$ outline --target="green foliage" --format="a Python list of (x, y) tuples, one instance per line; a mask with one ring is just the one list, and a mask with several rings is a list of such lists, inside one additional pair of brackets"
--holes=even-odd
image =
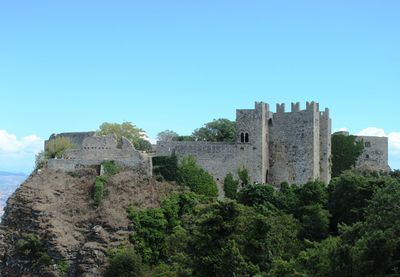
[(43, 168), (47, 165), (48, 161), (48, 157), (47, 159), (44, 151), (40, 151), (35, 157), (35, 170), (37, 170)]
[(356, 161), (361, 154), (364, 148), (364, 144), (362, 140), (357, 142), (356, 136), (348, 136), (340, 134), (332, 134), (332, 177), (336, 177), (340, 175), (343, 171), (352, 169)]
[(333, 179), (329, 187), (329, 209), (332, 216), (331, 225), (334, 231), (337, 231), (337, 227), (339, 223), (350, 225), (364, 219), (364, 210), (367, 206), (368, 202), (376, 191), (380, 188), (395, 180), (385, 176), (363, 175), (350, 171), (346, 171), (337, 178)]
[(60, 274), (60, 276), (67, 276), (69, 270), (71, 265), (70, 262), (66, 261), (67, 260), (62, 260), (57, 263), (57, 268)]
[[(146, 276), (338, 276), (398, 276), (400, 261), (400, 207), (398, 203), (400, 198), (400, 181), (387, 175), (345, 172), (327, 187), (322, 182), (310, 182), (301, 186), (291, 186), (284, 182), (279, 191), (268, 185), (254, 184), (246, 186), (237, 194), (237, 200), (218, 201), (217, 199), (198, 195), (193, 192), (173, 195), (163, 201), (159, 207), (140, 210), (129, 209), (129, 214), (133, 230), (130, 239), (144, 263)], [(339, 223), (337, 232), (330, 232), (329, 227), (334, 221)], [(348, 226), (336, 218), (349, 220)], [(345, 214), (346, 209), (350, 214), (348, 219)]]
[(236, 137), (236, 125), (235, 121), (231, 121), (227, 119), (217, 119), (205, 124), (204, 127), (197, 129), (193, 132), (192, 137), (197, 141), (225, 142), (234, 142)]
[(104, 277), (115, 277), (119, 276), (124, 277), (128, 277), (133, 276), (131, 277), (143, 276), (143, 269), (141, 257), (137, 254), (133, 248), (134, 247), (127, 246), (123, 247), (117, 248), (111, 250), (109, 254), (110, 258), (110, 264), (105, 273)]
[(155, 264), (160, 258), (162, 254), (161, 252), (164, 241), (165, 240), (168, 223), (161, 208), (156, 208), (143, 211), (137, 211), (133, 209), (129, 209), (129, 218), (132, 222), (132, 226), (136, 231), (135, 235), (130, 237), (131, 242), (135, 245), (135, 247), (138, 252), (142, 257), (145, 263)]
[(178, 137), (180, 136), (175, 132), (171, 130), (166, 130), (159, 133), (158, 133), (157, 137), (157, 141), (171, 142), (172, 141), (176, 140), (177, 136)]
[(116, 123), (108, 123), (106, 122), (102, 124), (97, 132), (98, 135), (115, 135), (120, 144), (123, 136), (130, 141), (131, 141), (134, 146), (137, 150), (147, 151), (151, 150), (151, 144), (145, 139), (146, 137), (144, 130), (140, 129), (130, 122), (123, 122), (122, 124)]
[(195, 138), (192, 136), (179, 136), (175, 138), (174, 137), (173, 141), (195, 141)]
[(95, 183), (94, 188), (93, 198), (96, 206), (100, 205), (104, 195), (104, 191), (107, 180), (106, 179), (104, 176), (97, 176), (96, 179)]
[(254, 185), (249, 185), (244, 187), (243, 189), (239, 191), (238, 196), (237, 198), (239, 203), (249, 206), (269, 206), (273, 204), (275, 200), (275, 194), (274, 190), (271, 185), (263, 184), (252, 184)]
[(47, 266), (51, 264), (52, 260), (46, 251), (42, 243), (39, 239), (35, 234), (30, 233), (25, 235), (22, 239), (19, 239), (16, 243), (16, 250), (23, 256), (29, 259), (34, 266)]
[(241, 186), (244, 187), (250, 184), (250, 176), (248, 170), (244, 167), (240, 168), (239, 168), (237, 172), (238, 174)]
[(300, 211), (300, 218), (299, 218), (301, 225), (301, 230), (299, 235), (301, 239), (306, 239), (316, 241), (321, 241), (329, 236), (329, 223), (330, 223), (329, 219), (330, 215), (328, 211), (318, 204), (313, 204), (315, 205), (310, 205), (301, 207)]
[(189, 187), (193, 192), (204, 195), (214, 197), (218, 197), (218, 191), (217, 186), (212, 176), (200, 167), (198, 166), (194, 157), (193, 156), (189, 156), (184, 158), (178, 168), (178, 181), (181, 185), (185, 185)]
[(228, 173), (224, 179), (224, 187), (225, 197), (232, 199), (236, 199), (239, 185), (239, 181), (238, 181), (234, 179), (232, 174), (230, 173)]
[(75, 146), (68, 137), (57, 137), (57, 138), (51, 139), (46, 145), (45, 151), (44, 160), (49, 159), (58, 158), (62, 158), (66, 150), (70, 149), (75, 147)]
[(173, 156), (157, 156), (152, 158), (153, 164), (153, 169), (154, 175), (157, 175), (162, 176), (165, 180), (170, 181), (177, 181), (178, 161), (176, 155), (171, 155)]
[(104, 174), (108, 176), (111, 176), (117, 174), (120, 170), (119, 166), (114, 162), (116, 161), (104, 161), (102, 164), (104, 170)]

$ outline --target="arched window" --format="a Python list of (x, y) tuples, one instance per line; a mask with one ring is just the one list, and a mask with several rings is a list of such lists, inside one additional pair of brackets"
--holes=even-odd
[(245, 141), (245, 137), (244, 133), (241, 133), (241, 143), (244, 143)]
[(268, 125), (270, 128), (273, 124), (272, 118), (268, 120)]
[(245, 143), (248, 143), (249, 141), (249, 134), (247, 133), (245, 133)]

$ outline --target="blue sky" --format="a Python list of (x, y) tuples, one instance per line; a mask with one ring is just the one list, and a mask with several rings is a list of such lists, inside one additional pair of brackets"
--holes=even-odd
[(399, 1), (195, 1), (24, 1), (0, 1), (0, 170), (29, 172), (33, 166), (33, 155), (41, 148), (42, 140), (55, 132), (94, 130), (103, 122), (116, 122), (129, 121), (146, 130), (152, 139), (162, 130), (171, 129), (181, 134), (189, 134), (194, 129), (215, 118), (226, 117), (234, 120), (235, 108), (252, 108), (255, 101), (269, 102), (274, 108), (275, 103), (299, 101), (305, 106), (305, 101), (314, 100), (331, 109), (334, 129), (346, 128), (355, 134), (371, 126), (365, 133), (389, 135), (391, 145), (390, 163), (392, 167), (400, 168), (400, 127), (398, 123), (398, 107), (400, 100), (400, 33)]

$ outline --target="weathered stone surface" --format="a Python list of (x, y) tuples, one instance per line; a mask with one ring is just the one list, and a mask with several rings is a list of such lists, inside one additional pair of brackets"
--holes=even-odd
[(125, 138), (122, 139), (122, 143), (119, 148), (116, 138), (111, 135), (106, 136), (89, 136), (84, 138), (79, 148), (70, 149), (66, 151), (62, 159), (50, 159), (47, 166), (51, 169), (67, 171), (76, 171), (83, 167), (99, 165), (105, 161), (112, 160), (121, 165), (141, 170), (149, 176), (152, 174), (152, 164), (151, 157), (145, 153), (136, 150), (130, 142)]
[(157, 142), (157, 155), (170, 155), (174, 153), (180, 158), (189, 155), (193, 155), (201, 166), (212, 174), (216, 179), (221, 181), (228, 173), (236, 173), (238, 168), (243, 167), (247, 168), (254, 182), (269, 183), (276, 185), (286, 181), (290, 183), (299, 184), (318, 179), (329, 182), (330, 176), (331, 122), (328, 108), (323, 112), (319, 111), (318, 103), (307, 103), (306, 110), (300, 110), (300, 103), (292, 103), (292, 112), (285, 112), (285, 104), (278, 104), (276, 113), (271, 112), (268, 104), (256, 101), (254, 109), (237, 110), (236, 115), (237, 137), (236, 142), (231, 144), (223, 143), (195, 142)]
[[(236, 118), (237, 134), (235, 143), (187, 142), (157, 142), (156, 155), (162, 156), (175, 154), (180, 159), (188, 155), (195, 156), (200, 166), (212, 174), (220, 183), (228, 173), (236, 173), (239, 167), (247, 167), (253, 182), (268, 183), (276, 185), (286, 182), (294, 184), (303, 184), (309, 181), (320, 180), (329, 183), (331, 176), (331, 120), (329, 114), (329, 109), (319, 111), (319, 104), (314, 102), (307, 102), (305, 110), (301, 109), (300, 103), (292, 103), (290, 112), (285, 111), (285, 104), (277, 104), (276, 113), (271, 112), (268, 104), (255, 102), (255, 109), (236, 110)], [(387, 143), (387, 138), (368, 137), (364, 140), (369, 143), (357, 164), (358, 168), (366, 167), (370, 169), (388, 170)]]

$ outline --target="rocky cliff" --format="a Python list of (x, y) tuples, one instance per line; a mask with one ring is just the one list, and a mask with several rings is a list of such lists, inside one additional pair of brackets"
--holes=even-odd
[(107, 251), (127, 241), (130, 232), (126, 209), (131, 205), (142, 207), (157, 206), (162, 199), (174, 190), (174, 186), (168, 183), (157, 181), (138, 172), (128, 171), (123, 171), (109, 178), (105, 190), (104, 198), (99, 206), (95, 205), (92, 197), (96, 174), (94, 170), (85, 170), (71, 174), (45, 169), (38, 173), (33, 173), (8, 200), (3, 219), (0, 226), (0, 268), (1, 276), (101, 276), (107, 266)]

